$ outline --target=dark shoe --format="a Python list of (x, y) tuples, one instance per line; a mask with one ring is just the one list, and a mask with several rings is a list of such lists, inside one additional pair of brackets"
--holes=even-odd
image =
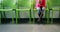
[(37, 21), (37, 24), (42, 24), (41, 21)]

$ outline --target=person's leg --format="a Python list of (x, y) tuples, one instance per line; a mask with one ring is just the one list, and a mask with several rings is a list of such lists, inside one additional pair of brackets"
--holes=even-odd
[(41, 9), (41, 13), (40, 17), (41, 19), (41, 23), (44, 23), (42, 19), (42, 16), (43, 18), (45, 8), (43, 6)]
[(38, 13), (39, 18), (38, 19), (39, 22), (41, 19), (40, 17), (41, 13)]
[(38, 19), (38, 23), (43, 23), (42, 19), (44, 10), (46, 10), (42, 7), (38, 8), (40, 9), (36, 9), (38, 10), (38, 14), (39, 18)]
[(40, 21), (41, 23), (43, 12), (42, 14), (43, 10), (42, 12), (42, 5), (40, 8), (40, 14), (39, 19), (40, 17)]
[(41, 14), (42, 14), (41, 17), (43, 17), (45, 9), (45, 7), (42, 7)]
[(40, 12), (40, 8), (36, 9), (38, 10), (38, 18), (39, 16), (38, 21), (40, 21), (40, 17), (41, 13)]

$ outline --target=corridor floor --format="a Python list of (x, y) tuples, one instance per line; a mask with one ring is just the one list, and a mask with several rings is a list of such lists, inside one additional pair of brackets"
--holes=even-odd
[(1, 24), (0, 27), (0, 32), (60, 32), (60, 25), (54, 24), (45, 24), (47, 25), (39, 24), (41, 25), (35, 24)]

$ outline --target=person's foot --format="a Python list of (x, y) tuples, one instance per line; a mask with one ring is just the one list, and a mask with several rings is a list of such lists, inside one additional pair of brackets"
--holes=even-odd
[(41, 24), (41, 20), (39, 18), (37, 21), (37, 24)]
[(36, 20), (39, 22), (40, 22), (40, 19)]

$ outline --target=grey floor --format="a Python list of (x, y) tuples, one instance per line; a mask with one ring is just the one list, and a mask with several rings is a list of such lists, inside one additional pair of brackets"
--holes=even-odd
[(60, 25), (52, 24), (45, 25), (41, 24), (40, 25), (36, 24), (1, 24), (0, 27), (0, 32), (60, 32)]

